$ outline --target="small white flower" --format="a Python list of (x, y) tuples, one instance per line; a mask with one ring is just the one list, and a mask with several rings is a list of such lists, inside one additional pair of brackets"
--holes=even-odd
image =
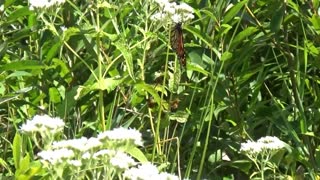
[(194, 9), (192, 7), (185, 3), (180, 3), (177, 8), (180, 12), (181, 11), (189, 13), (194, 13)]
[(63, 32), (65, 32), (68, 28), (64, 26), (62, 26), (60, 27)]
[(79, 139), (61, 140), (63, 141), (53, 142), (52, 148), (53, 147), (54, 149), (65, 148), (70, 148), (75, 149), (79, 151), (86, 151), (87, 149), (87, 147), (85, 146), (87, 142), (87, 138), (83, 137)]
[(92, 149), (101, 146), (102, 144), (99, 140), (99, 139), (92, 137), (88, 139), (86, 137), (82, 137), (79, 139), (74, 139), (58, 141), (59, 142), (53, 142), (52, 148), (53, 147), (54, 149), (65, 148), (70, 148), (75, 149), (79, 151), (84, 152), (90, 149)]
[(263, 145), (262, 143), (258, 143), (253, 141), (248, 140), (250, 141), (248, 141), (245, 143), (241, 143), (241, 146), (240, 151), (251, 154), (257, 154), (261, 152), (262, 152)]
[(30, 6), (30, 10), (38, 9), (42, 9), (49, 8), (55, 5), (60, 5), (64, 3), (66, 1), (64, 0), (29, 0)]
[[(159, 12), (157, 12), (152, 16), (151, 17), (152, 20), (165, 21), (169, 20), (170, 18), (172, 22), (176, 23), (180, 23), (188, 21), (194, 18), (193, 12), (194, 14), (194, 10), (192, 7), (185, 3), (178, 4), (174, 2), (171, 2), (171, 3), (167, 1), (156, 0), (156, 3), (158, 3), (160, 8), (159, 7)], [(165, 18), (160, 18), (163, 17)]]
[(98, 147), (100, 147), (102, 145), (101, 141), (97, 138), (92, 137), (88, 139), (86, 145), (85, 144), (86, 148), (87, 149), (92, 149)]
[(176, 13), (176, 7), (175, 9), (176, 3), (173, 2), (169, 4), (166, 4), (163, 10), (163, 12), (167, 13), (171, 15)]
[(149, 18), (152, 20), (157, 21), (164, 20), (162, 19), (167, 18), (166, 14), (159, 12), (154, 14)]
[(169, 1), (167, 0), (155, 0), (155, 1), (160, 7), (164, 7), (165, 5), (169, 4)]
[(27, 133), (42, 132), (54, 134), (62, 131), (65, 124), (60, 118), (52, 118), (47, 115), (37, 115), (31, 120), (29, 120), (24, 124), (20, 128), (22, 132)]
[(78, 160), (68, 160), (68, 164), (69, 164), (76, 167), (80, 167), (82, 164), (82, 162)]
[(194, 15), (189, 13), (188, 14), (184, 14), (183, 16), (183, 20), (186, 21), (188, 21), (194, 19)]
[(87, 152), (83, 154), (82, 157), (84, 159), (91, 159), (91, 154), (88, 152)]
[(36, 8), (45, 8), (49, 6), (49, 2), (46, 0), (29, 0), (30, 4), (30, 9), (32, 10)]
[(123, 176), (132, 180), (145, 180), (156, 179), (157, 176), (159, 176), (159, 172), (156, 166), (155, 166), (150, 163), (146, 163), (141, 165), (137, 168), (134, 167), (129, 169), (130, 170), (126, 170), (123, 175), (125, 175)]
[(179, 178), (175, 175), (170, 174), (165, 172), (163, 172), (159, 174), (158, 179), (161, 180), (179, 180)]
[(104, 149), (102, 150), (101, 150), (93, 154), (93, 158), (99, 158), (104, 156), (108, 156), (109, 157), (114, 156), (115, 153), (116, 155), (116, 151), (112, 150)]
[(74, 155), (73, 151), (65, 148), (61, 149), (55, 150), (52, 150), (42, 151), (38, 153), (38, 155), (42, 160), (47, 161), (51, 164), (53, 165), (59, 163), (63, 162), (65, 159), (72, 158)]
[(261, 143), (263, 144), (265, 149), (272, 150), (277, 150), (281, 149), (285, 147), (285, 143), (278, 138), (274, 136), (268, 136), (260, 138), (257, 142)]
[(107, 131), (103, 132), (98, 135), (98, 139), (103, 140), (105, 139), (110, 140), (133, 140), (136, 145), (143, 145), (142, 140), (142, 136), (140, 132), (134, 129), (128, 129), (121, 127), (119, 128), (114, 129), (111, 131)]
[(180, 14), (174, 14), (171, 18), (174, 23), (180, 23), (182, 20), (182, 18)]
[(117, 152), (115, 155), (115, 156), (110, 159), (110, 163), (114, 166), (115, 166), (121, 169), (127, 169), (131, 166), (135, 164), (135, 161), (131, 157), (126, 154), (122, 152)]

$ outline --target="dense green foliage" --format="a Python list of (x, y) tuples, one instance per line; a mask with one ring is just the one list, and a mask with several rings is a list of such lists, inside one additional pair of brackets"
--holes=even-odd
[[(190, 0), (185, 2), (194, 8), (195, 19), (182, 25), (183, 29), (187, 61), (186, 69), (180, 66), (177, 58), (170, 45), (171, 28), (150, 19), (150, 16), (158, 10), (156, 2), (139, 0), (127, 1), (67, 1), (59, 8), (54, 8), (44, 11), (30, 11), (28, 1), (15, 0), (0, 2), (0, 83), (0, 104), (1, 136), (0, 151), (1, 177), (32, 173), (32, 167), (37, 166), (36, 155), (37, 150), (28, 138), (18, 135), (21, 124), (37, 114), (47, 114), (62, 118), (67, 125), (64, 133), (67, 138), (96, 136), (99, 132), (121, 126), (138, 129), (144, 136), (145, 145), (141, 149), (147, 158), (170, 172), (192, 179), (247, 178), (257, 170), (250, 160), (239, 151), (241, 143), (249, 139), (255, 140), (266, 135), (275, 136), (285, 142), (291, 147), (276, 154), (272, 159), (277, 165), (276, 172), (266, 171), (267, 177), (279, 177), (316, 179), (320, 164), (319, 127), (320, 121), (319, 56), (320, 44), (319, 35), (320, 31), (319, 0), (293, 0), (222, 0), (212, 1)], [(36, 172), (40, 177), (42, 172)]]

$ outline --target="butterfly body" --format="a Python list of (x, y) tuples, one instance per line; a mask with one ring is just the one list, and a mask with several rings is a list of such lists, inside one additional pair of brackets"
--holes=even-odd
[(170, 42), (171, 40), (171, 45), (173, 49), (176, 53), (180, 62), (183, 67), (186, 67), (186, 58), (184, 46), (183, 34), (182, 25), (181, 23), (177, 23), (174, 27), (171, 33), (171, 37)]

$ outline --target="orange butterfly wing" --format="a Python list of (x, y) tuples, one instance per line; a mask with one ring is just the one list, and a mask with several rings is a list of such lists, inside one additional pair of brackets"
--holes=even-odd
[(183, 33), (181, 25), (182, 25), (181, 23), (177, 23), (174, 28), (172, 33), (171, 40), (171, 45), (174, 50), (175, 50), (178, 57), (182, 66), (186, 67), (186, 59), (184, 47)]

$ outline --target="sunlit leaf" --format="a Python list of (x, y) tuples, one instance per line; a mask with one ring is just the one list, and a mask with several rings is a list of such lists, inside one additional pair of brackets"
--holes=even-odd
[(183, 111), (176, 111), (178, 112), (171, 113), (169, 117), (170, 120), (174, 120), (180, 123), (184, 123), (187, 122), (189, 115), (187, 112)]
[(16, 70), (20, 70), (35, 69), (42, 69), (46, 67), (39, 61), (31, 60), (23, 60), (21, 61), (16, 61), (0, 66), (0, 71)]

